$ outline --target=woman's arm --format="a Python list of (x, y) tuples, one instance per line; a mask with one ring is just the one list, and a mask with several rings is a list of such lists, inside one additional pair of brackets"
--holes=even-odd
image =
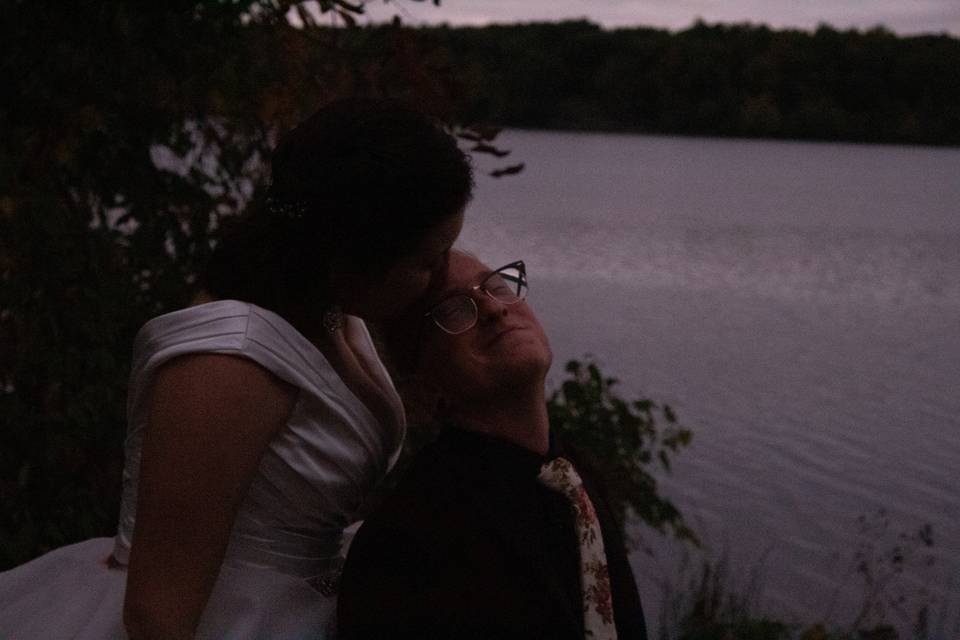
[(271, 438), (285, 424), (296, 399), (296, 390), (250, 360), (228, 355), (204, 354), (178, 357), (158, 370), (151, 402), (150, 423), (144, 435), (136, 520), (131, 550), (123, 620), (131, 637), (137, 640), (155, 638), (175, 639), (192, 637), (217, 577), (238, 507)]

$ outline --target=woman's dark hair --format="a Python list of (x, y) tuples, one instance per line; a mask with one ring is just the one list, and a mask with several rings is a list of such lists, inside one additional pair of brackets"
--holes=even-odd
[(473, 180), (469, 159), (458, 147), (455, 139), (430, 118), (390, 100), (348, 99), (326, 105), (283, 137), (271, 159), (271, 183), (265, 195), (240, 217), (228, 221), (199, 284), (215, 298), (236, 298), (276, 310), (291, 303), (325, 306), (331, 302), (328, 281), (332, 262), (355, 273), (380, 274), (399, 258), (414, 251), (428, 231), (447, 218), (463, 210), (472, 195)]

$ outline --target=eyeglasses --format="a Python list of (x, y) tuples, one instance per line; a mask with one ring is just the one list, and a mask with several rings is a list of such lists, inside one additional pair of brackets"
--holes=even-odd
[(478, 284), (470, 288), (468, 293), (455, 295), (442, 301), (424, 316), (431, 317), (436, 325), (448, 334), (455, 335), (466, 332), (477, 323), (479, 312), (472, 292), (480, 290), (492, 299), (506, 305), (512, 305), (525, 299), (528, 288), (525, 265), (523, 261), (517, 261), (496, 269)]

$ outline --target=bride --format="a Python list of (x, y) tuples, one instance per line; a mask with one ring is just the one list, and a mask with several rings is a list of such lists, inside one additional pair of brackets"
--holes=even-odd
[(273, 155), (271, 188), (266, 202), (232, 226), (206, 272), (193, 306), (149, 320), (135, 339), (129, 389), (124, 489), (117, 535), (63, 547), (0, 575), (0, 638), (329, 638), (333, 623), (342, 534), (367, 496), (396, 460), (404, 437), (403, 408), (362, 319), (387, 321), (421, 297), (444, 267), (473, 187), (469, 163), (452, 138), (426, 118), (389, 102), (350, 100), (326, 106), (287, 135)]

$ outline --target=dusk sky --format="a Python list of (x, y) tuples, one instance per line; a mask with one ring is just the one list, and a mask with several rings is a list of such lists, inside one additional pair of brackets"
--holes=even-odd
[(840, 28), (867, 28), (881, 24), (898, 33), (943, 32), (960, 35), (960, 0), (637, 0), (443, 0), (439, 9), (430, 2), (395, 1), (385, 4), (375, 0), (367, 5), (368, 14), (380, 18), (399, 13), (407, 23), (485, 24), (492, 22), (507, 22), (572, 19), (584, 17), (608, 27), (646, 25), (674, 29), (687, 28), (698, 16), (707, 22), (742, 22), (765, 23), (773, 27), (815, 28), (821, 22)]

